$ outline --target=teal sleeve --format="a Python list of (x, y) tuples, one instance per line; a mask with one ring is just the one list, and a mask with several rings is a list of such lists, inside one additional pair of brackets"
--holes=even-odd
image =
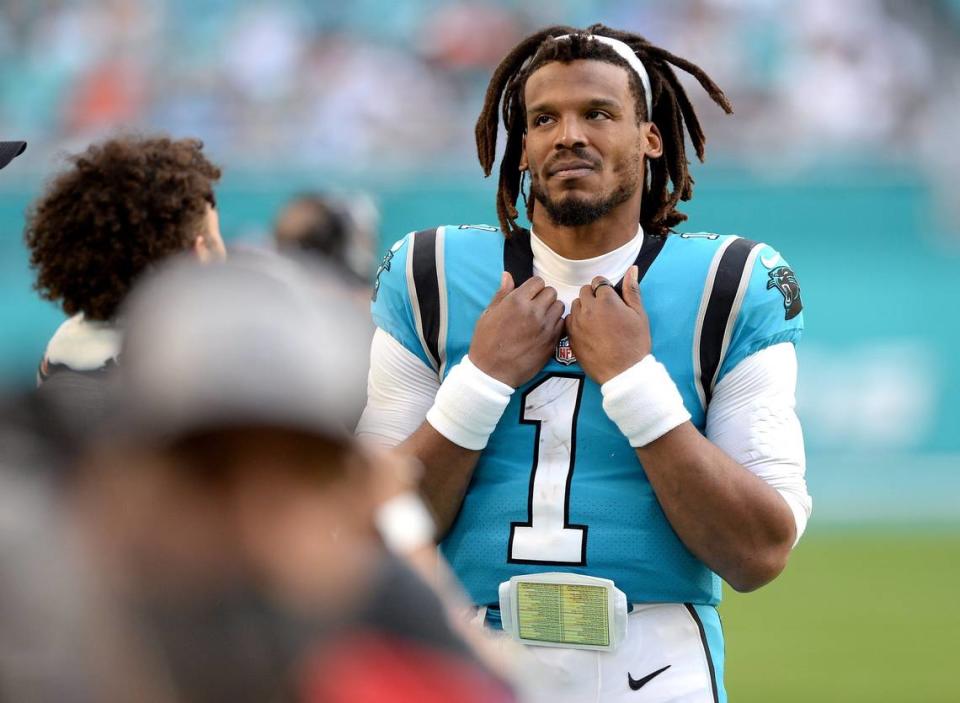
[(371, 306), (371, 315), (376, 326), (388, 333), (410, 351), (423, 361), (426, 366), (432, 368), (418, 335), (407, 282), (407, 257), (411, 249), (412, 232), (392, 245), (385, 255), (376, 273)]
[(750, 277), (717, 380), (721, 379), (743, 359), (767, 347), (784, 342), (798, 343), (804, 326), (803, 308), (799, 283), (793, 270), (778, 252), (767, 245), (762, 245), (753, 263)]

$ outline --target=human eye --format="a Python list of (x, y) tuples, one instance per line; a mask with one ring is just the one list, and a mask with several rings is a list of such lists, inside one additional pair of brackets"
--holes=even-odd
[(610, 114), (602, 110), (596, 109), (591, 109), (586, 114), (587, 119), (592, 120), (603, 120), (610, 119)]
[(538, 127), (543, 126), (548, 124), (552, 121), (552, 117), (547, 114), (539, 114), (534, 116), (533, 121), (533, 126)]

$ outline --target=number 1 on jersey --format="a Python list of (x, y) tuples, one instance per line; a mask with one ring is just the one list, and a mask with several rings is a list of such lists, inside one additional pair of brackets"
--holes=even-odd
[(585, 565), (587, 526), (569, 524), (570, 487), (575, 463), (576, 427), (583, 387), (583, 376), (569, 374), (551, 374), (526, 391), (521, 400), (521, 424), (535, 425), (533, 461), (528, 500), (528, 521), (511, 523), (507, 561), (514, 563), (545, 563), (575, 565)]

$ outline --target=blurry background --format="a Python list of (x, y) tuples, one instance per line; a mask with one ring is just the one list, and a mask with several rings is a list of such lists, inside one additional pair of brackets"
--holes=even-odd
[(296, 192), (325, 188), (349, 198), (371, 197), (380, 211), (381, 250), (408, 231), (444, 223), (493, 223), (495, 182), (483, 180), (473, 150), (473, 126), (492, 67), (526, 33), (547, 24), (597, 22), (635, 31), (702, 66), (730, 96), (737, 114), (726, 119), (694, 85), (689, 88), (709, 137), (708, 164), (696, 169), (697, 189), (686, 230), (734, 233), (770, 242), (788, 257), (802, 284), (808, 330), (802, 343), (799, 403), (808, 445), (808, 477), (815, 508), (810, 530), (786, 575), (758, 594), (730, 596), (721, 610), (728, 633), (728, 687), (733, 701), (958, 701), (960, 690), (950, 666), (960, 627), (956, 593), (960, 564), (960, 330), (955, 306), (960, 260), (960, 151), (953, 131), (960, 102), (960, 3), (956, 0), (740, 0), (463, 2), (362, 0), (342, 2), (207, 0), (5, 0), (0, 6), (0, 139), (27, 139), (29, 150), (0, 174), (0, 388), (29, 386), (47, 340), (64, 315), (35, 295), (22, 238), (23, 212), (68, 154), (120, 129), (201, 137), (211, 158), (227, 168), (217, 199), (227, 242), (263, 243), (280, 205)]

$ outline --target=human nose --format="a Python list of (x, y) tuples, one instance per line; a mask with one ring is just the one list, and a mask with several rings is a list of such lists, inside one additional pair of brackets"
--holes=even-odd
[(580, 120), (575, 117), (564, 117), (559, 120), (559, 128), (556, 133), (555, 144), (555, 149), (569, 149), (575, 147), (586, 145), (586, 135)]

